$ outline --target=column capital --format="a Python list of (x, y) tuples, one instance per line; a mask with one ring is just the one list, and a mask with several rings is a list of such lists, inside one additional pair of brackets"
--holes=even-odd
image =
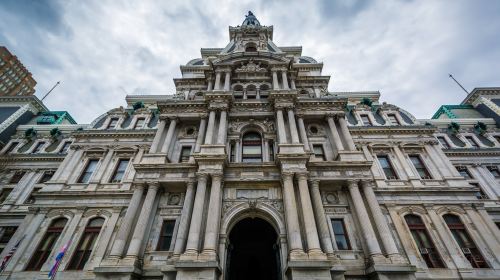
[(158, 190), (159, 186), (160, 185), (158, 181), (149, 181), (145, 184), (147, 184), (149, 189), (151, 189)]
[(294, 174), (294, 172), (288, 171), (283, 171), (285, 172), (281, 172), (283, 179), (292, 179)]
[(357, 188), (358, 186), (358, 184), (359, 180), (355, 179), (349, 179), (348, 181), (347, 179), (347, 184), (349, 188)]
[(210, 174), (212, 178), (212, 180), (222, 180), (223, 177), (223, 173), (216, 172), (218, 173), (214, 173)]
[(309, 180), (310, 182), (310, 186), (315, 188), (319, 188), (320, 180), (318, 179), (311, 179)]
[(139, 190), (143, 189), (142, 190), (146, 187), (146, 183), (144, 182), (137, 182), (139, 183), (134, 183), (132, 186), (134, 190)]
[(362, 180), (360, 181), (363, 188), (373, 188), (374, 183), (372, 181), (366, 180)]
[(335, 113), (325, 113), (325, 119), (329, 119), (330, 118), (335, 119), (336, 115)]
[(168, 119), (170, 121), (174, 121), (178, 122), (179, 121), (179, 117), (175, 116), (168, 116), (164, 119), (166, 120)]
[(200, 181), (205, 181), (205, 183), (208, 179), (209, 174), (207, 173), (203, 173), (197, 172), (199, 173), (196, 173), (197, 180)]
[(297, 179), (302, 180), (307, 180), (308, 176), (308, 172), (298, 172), (300, 173), (296, 173)]

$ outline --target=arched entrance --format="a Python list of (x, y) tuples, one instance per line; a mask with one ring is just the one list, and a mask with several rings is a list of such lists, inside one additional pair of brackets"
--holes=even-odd
[(259, 218), (245, 218), (234, 225), (229, 235), (229, 242), (226, 265), (227, 269), (227, 275), (226, 280), (251, 280), (255, 279), (264, 280), (281, 280), (281, 275), (280, 260), (278, 240), (278, 236), (274, 228), (266, 220)]

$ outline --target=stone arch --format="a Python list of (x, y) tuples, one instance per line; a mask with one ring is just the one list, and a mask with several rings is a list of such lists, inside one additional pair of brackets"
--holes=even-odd
[(266, 126), (262, 123), (258, 121), (253, 121), (245, 123), (237, 127), (236, 132), (240, 134), (241, 136), (246, 133), (251, 132), (256, 132), (260, 134), (261, 134), (262, 137), (264, 133), (269, 132)]
[(221, 225), (221, 234), (228, 236), (232, 228), (240, 221), (246, 218), (258, 217), (264, 220), (270, 224), (275, 229), (278, 236), (282, 236), (286, 234), (286, 228), (283, 215), (279, 211), (273, 207), (265, 203), (257, 201), (250, 201), (246, 202), (242, 202), (233, 206), (227, 210), (223, 218)]
[(439, 207), (436, 211), (437, 214), (442, 217), (443, 215), (448, 214), (453, 214), (458, 216), (462, 218), (462, 220), (465, 213), (465, 212), (462, 208), (455, 206), (441, 206), (443, 207)]

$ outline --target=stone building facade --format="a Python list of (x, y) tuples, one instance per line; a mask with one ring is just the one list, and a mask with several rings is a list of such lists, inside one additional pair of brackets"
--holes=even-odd
[[(5, 242), (2, 258), (22, 239), (14, 255), (0, 275), (0, 279), (46, 279), (57, 254), (65, 244), (68, 248), (59, 269), (58, 279), (500, 279), (500, 232), (494, 221), (493, 209), (498, 203), (498, 179), (488, 177), (488, 193), (496, 193), (486, 201), (477, 197), (478, 188), (453, 165), (458, 161), (439, 144), (440, 124), (416, 119), (408, 112), (394, 105), (379, 102), (380, 92), (328, 92), (329, 76), (322, 76), (322, 63), (301, 54), (301, 47), (278, 47), (272, 40), (274, 27), (262, 25), (251, 12), (240, 26), (229, 28), (230, 41), (225, 48), (201, 48), (201, 57), (181, 66), (182, 78), (175, 79), (176, 95), (127, 95), (127, 105), (105, 113), (88, 126), (48, 124), (44, 126), (21, 126), (2, 151), (2, 158), (12, 161), (2, 169), (2, 189), (10, 187), (0, 210), (1, 241)], [(500, 133), (493, 124), (488, 123), (488, 137), (499, 137)], [(57, 127), (63, 132), (55, 138), (46, 133)], [(491, 153), (496, 153), (500, 144), (492, 140)], [(498, 166), (497, 156), (488, 164)], [(40, 131), (35, 136), (27, 132), (33, 129)]]

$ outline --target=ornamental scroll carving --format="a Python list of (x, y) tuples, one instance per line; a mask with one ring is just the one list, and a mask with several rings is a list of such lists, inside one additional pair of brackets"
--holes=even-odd
[(236, 73), (267, 73), (267, 69), (264, 68), (260, 66), (261, 64), (260, 62), (256, 64), (256, 63), (253, 62), (253, 59), (250, 59), (248, 63), (245, 66), (243, 62), (241, 63), (241, 67), (236, 69), (235, 72)]

